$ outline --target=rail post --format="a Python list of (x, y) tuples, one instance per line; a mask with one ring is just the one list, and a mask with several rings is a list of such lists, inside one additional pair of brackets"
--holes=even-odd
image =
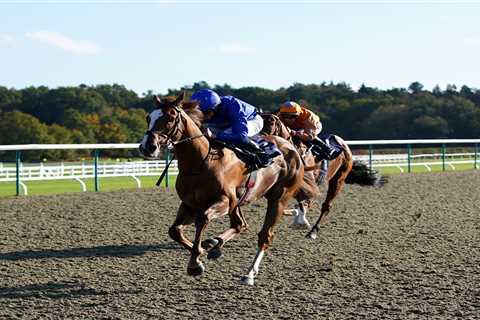
[(94, 176), (95, 192), (97, 192), (100, 190), (98, 172), (98, 165), (99, 155), (99, 151), (100, 150), (96, 149), (94, 151)]
[(408, 169), (408, 173), (411, 173), (411, 160), (412, 152), (412, 148), (410, 144), (408, 144), (407, 147), (407, 159)]
[(20, 194), (20, 174), (21, 156), (21, 152), (20, 150), (16, 150), (16, 196), (19, 196)]
[(446, 162), (445, 164), (446, 158), (446, 145), (444, 144), (442, 144), (442, 171), (445, 171), (446, 169)]
[(478, 144), (475, 144), (474, 149), (474, 169), (477, 169), (478, 155)]
[(371, 144), (368, 146), (369, 160), (369, 168), (372, 169), (373, 165), (372, 161), (373, 151), (373, 147)]
[[(165, 177), (165, 187), (168, 188), (169, 188), (169, 175), (168, 168), (167, 168), (166, 172)], [(167, 148), (166, 155), (165, 166), (168, 167), (168, 166), (170, 158), (170, 152)]]

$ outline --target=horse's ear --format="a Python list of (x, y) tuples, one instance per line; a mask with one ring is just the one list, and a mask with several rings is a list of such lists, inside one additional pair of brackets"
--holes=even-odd
[(182, 103), (185, 97), (185, 93), (183, 90), (178, 96), (175, 101), (175, 104), (178, 105)]
[(154, 95), (153, 100), (154, 103), (157, 108), (161, 108), (163, 105), (162, 101), (161, 101), (160, 97), (159, 97), (156, 95)]

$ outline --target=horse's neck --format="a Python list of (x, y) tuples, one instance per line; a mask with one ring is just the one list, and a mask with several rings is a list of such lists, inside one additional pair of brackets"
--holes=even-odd
[(291, 141), (292, 138), (289, 131), (286, 126), (282, 123), (280, 123), (279, 128), (279, 133), (278, 135), (283, 138)]
[(181, 139), (193, 138), (192, 140), (184, 142), (177, 144), (174, 148), (175, 156), (178, 162), (178, 168), (180, 172), (185, 171), (192, 170), (199, 167), (199, 165), (203, 163), (208, 156), (209, 148), (209, 143), (207, 139), (203, 136), (199, 137), (202, 133), (198, 127), (194, 124), (192, 120), (187, 118), (186, 120), (185, 129), (182, 135)]

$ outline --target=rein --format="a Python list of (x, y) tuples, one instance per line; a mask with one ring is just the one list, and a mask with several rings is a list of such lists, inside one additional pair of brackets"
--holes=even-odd
[(280, 123), (281, 124), (276, 123), (275, 128), (275, 132), (274, 130), (273, 135), (277, 135), (281, 137), (282, 136), (282, 132), (288, 133), (288, 138), (286, 138), (295, 148), (299, 154), (302, 162), (305, 167), (307, 167), (307, 165), (305, 161), (305, 157), (308, 151), (307, 149), (305, 152), (300, 153), (299, 150), (299, 146), (298, 148), (295, 144), (292, 136), (288, 131), (284, 123), (279, 119)]
[[(178, 131), (178, 125), (180, 122), (181, 113), (179, 111), (178, 115), (175, 120), (175, 125), (172, 131), (166, 135), (167, 139), (173, 146), (178, 145), (182, 143), (189, 142), (201, 137), (205, 134), (201, 134), (176, 141), (171, 141), (171, 136), (175, 135)], [(171, 164), (174, 159), (175, 159), (175, 155), (174, 154), (172, 158), (165, 167), (161, 175), (156, 183), (156, 186), (160, 186), (161, 183), (166, 175)], [(209, 143), (209, 150), (205, 159), (203, 160), (205, 161), (210, 153), (211, 147)]]
[(156, 183), (156, 186), (160, 186), (161, 183), (164, 177), (165, 177), (169, 167), (174, 159), (175, 159), (175, 154), (170, 161), (168, 163), (164, 169), (161, 175)]
[(195, 136), (186, 138), (178, 141), (171, 142), (172, 145), (176, 145), (186, 142), (188, 142), (201, 137), (205, 135), (203, 134), (202, 134)]

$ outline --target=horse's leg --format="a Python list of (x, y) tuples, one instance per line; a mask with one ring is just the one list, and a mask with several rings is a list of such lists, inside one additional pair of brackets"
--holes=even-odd
[(309, 202), (311, 201), (305, 200), (303, 201), (299, 201), (298, 204), (297, 209), (295, 209), (295, 213), (294, 220), (291, 226), (289, 227), (296, 228), (308, 229), (312, 227), (311, 226), (307, 218), (306, 219), (306, 214), (309, 207)]
[(205, 253), (205, 249), (202, 248), (202, 242), (201, 244), (202, 235), (211, 220), (224, 215), (229, 212), (229, 200), (226, 196), (222, 196), (220, 200), (211, 205), (203, 214), (198, 214), (195, 218), (195, 225), (196, 229), (195, 236), (191, 252), (191, 256), (188, 264), (187, 271), (188, 275), (196, 276), (201, 275), (205, 269), (203, 265), (200, 260), (200, 256)]
[(178, 210), (176, 218), (172, 226), (170, 227), (168, 232), (170, 237), (175, 241), (179, 243), (188, 250), (192, 250), (192, 243), (187, 239), (183, 233), (183, 230), (186, 225), (193, 223), (195, 214), (194, 210), (189, 207), (184, 203), (182, 202)]
[(241, 211), (240, 207), (235, 207), (230, 214), (230, 228), (225, 231), (214, 239), (209, 239), (209, 243), (214, 247), (209, 250), (207, 257), (209, 259), (218, 259), (223, 255), (221, 249), (227, 241), (231, 240), (237, 235), (244, 231), (248, 226), (245, 220)]
[(316, 178), (314, 172), (310, 171), (305, 173), (303, 179), (299, 192), (294, 196), (298, 204), (295, 213), (294, 220), (291, 226), (292, 227), (307, 229), (311, 228), (310, 224), (306, 218), (306, 214), (308, 209), (312, 203), (312, 199), (316, 198), (320, 193), (319, 187), (316, 182)]
[(241, 277), (241, 281), (243, 284), (254, 285), (254, 279), (258, 273), (260, 264), (266, 251), (270, 245), (273, 239), (274, 235), (274, 227), (278, 222), (283, 215), (283, 211), (290, 197), (284, 194), (280, 199), (268, 199), (268, 204), (267, 211), (264, 223), (262, 228), (258, 235), (258, 249), (256, 255), (247, 275)]
[(320, 224), (324, 222), (331, 208), (333, 200), (339, 193), (342, 189), (345, 183), (345, 180), (348, 174), (349, 170), (338, 170), (334, 176), (329, 180), (328, 184), (328, 188), (327, 195), (325, 200), (322, 204), (321, 211), (320, 215), (316, 222), (309, 232), (307, 233), (306, 237), (310, 239), (316, 239)]

